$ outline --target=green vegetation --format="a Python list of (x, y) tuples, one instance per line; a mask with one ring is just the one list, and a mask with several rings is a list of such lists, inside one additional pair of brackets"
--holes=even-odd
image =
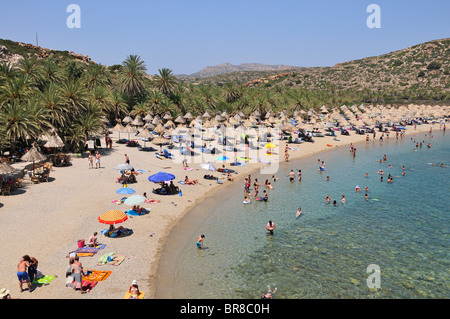
[[(54, 129), (64, 142), (68, 151), (78, 151), (82, 149), (89, 135), (97, 133), (108, 125), (114, 125), (117, 119), (122, 119), (127, 115), (144, 117), (149, 112), (162, 115), (169, 111), (174, 117), (190, 112), (197, 116), (207, 111), (213, 114), (242, 112), (247, 115), (257, 110), (263, 117), (269, 110), (275, 112), (286, 110), (289, 115), (299, 110), (319, 109), (323, 105), (330, 107), (366, 103), (376, 104), (445, 103), (450, 102), (449, 77), (448, 40), (439, 40), (405, 49), (400, 52), (343, 63), (332, 67), (291, 69), (279, 77), (270, 77), (284, 72), (268, 71), (253, 71), (230, 73), (202, 79), (176, 78), (170, 69), (162, 68), (153, 76), (147, 75), (145, 62), (138, 55), (130, 55), (121, 63), (109, 67), (91, 62), (86, 63), (64, 51), (46, 50), (44, 59), (39, 57), (43, 49), (28, 48), (7, 40), (1, 40), (0, 45), (5, 45), (11, 53), (25, 56), (16, 64), (0, 63), (0, 151), (8, 149), (28, 146), (49, 129)], [(253, 86), (245, 85), (251, 80), (264, 79)], [(417, 65), (417, 57), (424, 61)]]

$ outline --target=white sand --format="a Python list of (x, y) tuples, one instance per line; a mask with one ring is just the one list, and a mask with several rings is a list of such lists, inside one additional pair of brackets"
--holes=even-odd
[[(146, 292), (146, 298), (154, 297), (153, 285), (158, 265), (158, 259), (164, 240), (172, 227), (191, 208), (207, 196), (234, 182), (226, 181), (221, 185), (213, 181), (203, 179), (204, 174), (226, 177), (218, 172), (211, 173), (201, 169), (199, 163), (190, 165), (196, 171), (185, 171), (179, 162), (157, 159), (153, 152), (142, 152), (114, 142), (112, 152), (102, 155), (101, 169), (88, 169), (88, 159), (73, 158), (71, 167), (54, 168), (50, 175), (51, 179), (49, 183), (33, 184), (24, 181), (24, 188), (9, 196), (0, 196), (0, 207), (1, 229), (0, 288), (8, 288), (13, 298), (32, 299), (60, 299), (89, 298), (122, 299), (133, 280), (137, 280), (141, 291)], [(147, 192), (148, 197), (160, 200), (159, 204), (145, 204), (141, 206), (152, 209), (149, 215), (131, 217), (121, 225), (133, 229), (134, 234), (124, 238), (106, 238), (100, 232), (108, 226), (99, 223), (97, 219), (100, 214), (111, 209), (126, 211), (130, 207), (111, 203), (115, 199), (119, 199), (124, 196), (114, 192), (122, 186), (115, 182), (120, 173), (112, 167), (125, 162), (125, 152), (129, 155), (132, 167), (147, 171), (137, 177), (138, 183), (127, 185), (136, 190), (136, 194)], [(68, 264), (67, 254), (77, 248), (77, 239), (87, 239), (95, 231), (99, 233), (98, 237), (101, 243), (106, 244), (106, 248), (92, 257), (80, 257), (84, 269), (111, 270), (112, 274), (105, 281), (101, 282), (89, 293), (83, 295), (65, 287), (65, 271)], [(39, 269), (46, 275), (58, 275), (48, 286), (39, 287), (32, 293), (25, 291), (20, 294), (16, 275), (18, 260), (25, 254), (36, 257), (39, 261)], [(343, 146), (365, 140), (365, 135), (357, 135), (352, 131), (350, 136), (337, 135), (341, 142), (334, 141), (332, 137), (315, 138), (315, 143), (292, 144), (291, 146), (300, 150), (289, 152), (291, 160), (321, 152), (332, 148), (325, 145), (329, 143), (336, 147)], [(181, 187), (183, 196), (158, 196), (151, 192), (156, 185), (147, 181), (147, 177), (160, 171), (170, 172), (176, 176), (175, 184)], [(126, 255), (126, 259), (118, 266), (105, 265), (97, 266), (97, 262), (102, 255), (109, 252)], [(237, 170), (239, 174), (233, 176), (245, 176), (263, 165), (255, 163), (239, 167), (225, 166)], [(186, 186), (178, 184), (186, 175), (190, 178), (199, 180), (200, 185)], [(428, 132), (430, 125), (420, 125), (416, 131), (409, 125), (406, 134)], [(284, 161), (284, 142), (280, 141), (280, 161)], [(171, 151), (179, 157), (179, 149)], [(390, 139), (395, 139), (395, 132), (390, 134)], [(381, 133), (377, 132), (376, 144)], [(239, 181), (236, 187), (243, 187)], [(217, 168), (221, 164), (214, 163)], [(433, 130), (438, 130), (437, 124)], [(115, 141), (117, 136), (113, 135)]]

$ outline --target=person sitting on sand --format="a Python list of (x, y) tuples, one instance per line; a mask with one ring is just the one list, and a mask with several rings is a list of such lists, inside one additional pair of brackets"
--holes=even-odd
[(135, 281), (134, 279), (130, 287), (129, 288), (128, 293), (130, 293), (130, 295), (129, 299), (138, 299), (141, 293), (140, 293), (136, 279)]
[(109, 229), (108, 230), (107, 235), (110, 237), (118, 237), (122, 235), (123, 234), (127, 233), (130, 230), (128, 229), (127, 229), (122, 226), (121, 226), (117, 228), (116, 229), (114, 225), (110, 225)]
[(230, 172), (228, 172), (227, 175), (227, 180), (230, 181), (234, 181), (234, 179)]
[(88, 240), (87, 246), (90, 247), (96, 247), (98, 244), (96, 236), (97, 236), (97, 232), (94, 232), (93, 234)]

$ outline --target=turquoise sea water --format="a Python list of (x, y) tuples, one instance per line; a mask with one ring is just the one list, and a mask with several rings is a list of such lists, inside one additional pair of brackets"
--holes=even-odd
[[(450, 165), (450, 136), (435, 130), (433, 138), (425, 138), (425, 134), (407, 136), (400, 140), (394, 139), (357, 144), (356, 158), (345, 147), (282, 165), (276, 175), (280, 179), (273, 183), (274, 189), (269, 191), (269, 202), (252, 201), (248, 206), (243, 204), (243, 181), (239, 181), (226, 196), (215, 196), (213, 206), (204, 219), (190, 214), (176, 228), (184, 228), (182, 239), (169, 235), (168, 244), (178, 248), (162, 255), (162, 263), (170, 259), (172, 264), (159, 272), (170, 271), (170, 280), (165, 282), (164, 293), (156, 296), (164, 298), (257, 298), (270, 287), (279, 289), (273, 298), (449, 298), (449, 221), (450, 167), (445, 168), (429, 165), (433, 162)], [(381, 289), (369, 289), (367, 267), (372, 264), (380, 266)], [(291, 169), (302, 169), (302, 180), (290, 183), (287, 176)], [(205, 250), (196, 250), (195, 237), (205, 233)], [(265, 225), (271, 219), (277, 226), (273, 235), (266, 234)], [(431, 142), (431, 149), (425, 144), (415, 152), (413, 140)], [(365, 191), (355, 192), (355, 185), (369, 188), (369, 200), (364, 199)], [(338, 207), (325, 203), (326, 194), (338, 201)], [(326, 171), (319, 173), (318, 158), (326, 162)], [(262, 184), (267, 177), (252, 173)], [(295, 215), (298, 207), (302, 207), (303, 214), (297, 219)], [(379, 168), (385, 171), (384, 181), (380, 182)], [(395, 177), (392, 184), (387, 183), (388, 172)], [(387, 155), (386, 164), (376, 161)], [(346, 203), (341, 204), (341, 195), (345, 195)], [(403, 164), (406, 168), (405, 176), (401, 176)]]

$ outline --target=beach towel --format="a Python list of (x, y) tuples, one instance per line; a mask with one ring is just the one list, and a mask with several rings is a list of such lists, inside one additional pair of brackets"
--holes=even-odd
[(109, 252), (111, 253), (107, 253), (100, 257), (98, 264), (106, 264), (108, 261), (108, 257), (113, 257), (111, 256), (115, 253), (113, 252)]
[(87, 276), (82, 276), (83, 280), (88, 281), (94, 281), (98, 282), (106, 280), (110, 275), (113, 272), (111, 271), (107, 271), (89, 270), (92, 272), (91, 274)]
[(124, 255), (114, 255), (112, 256), (113, 260), (112, 261), (108, 261), (107, 264), (109, 265), (118, 266), (125, 260), (126, 256)]
[(50, 282), (56, 278), (56, 276), (52, 276), (46, 275), (41, 277), (40, 277), (36, 279), (32, 282), (32, 284), (39, 285), (48, 285)]
[(185, 167), (182, 169), (190, 171), (194, 171), (196, 169), (188, 167)]
[(86, 244), (84, 247), (80, 248), (80, 250), (93, 249), (98, 249), (96, 250), (104, 249), (106, 246), (106, 244), (101, 244), (103, 245), (98, 245), (94, 247), (88, 247)]
[(144, 202), (144, 203), (149, 204), (153, 204), (160, 203), (160, 201), (158, 200), (150, 199), (146, 199)]
[(141, 212), (141, 214), (137, 213), (139, 212), (131, 209), (129, 211), (128, 209), (125, 213), (128, 215), (135, 216), (139, 216), (144, 215), (149, 213), (149, 211), (148, 210), (144, 211)]
[(96, 281), (90, 281), (82, 280), (82, 291), (89, 292), (99, 283)]
[[(127, 291), (124, 297), (124, 299), (130, 299), (131, 293)], [(143, 299), (145, 294), (145, 292), (140, 292), (139, 298), (137, 299)]]

